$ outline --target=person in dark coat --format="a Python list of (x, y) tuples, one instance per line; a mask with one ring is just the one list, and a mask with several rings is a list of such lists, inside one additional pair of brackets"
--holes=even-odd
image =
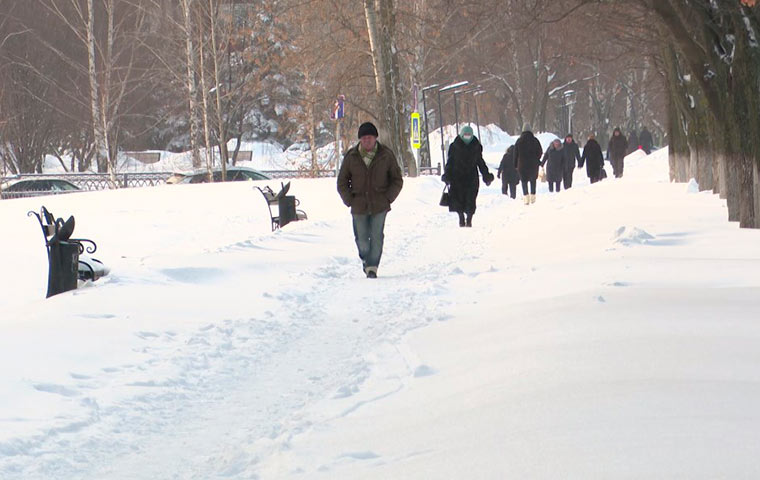
[(639, 147), (639, 138), (634, 129), (628, 134), (627, 143), (628, 141), (627, 154), (635, 152)]
[(550, 145), (546, 151), (541, 162), (541, 167), (546, 166), (546, 178), (549, 184), (549, 192), (560, 192), (564, 173), (566, 156), (566, 152), (560, 139), (555, 139)]
[(601, 147), (595, 138), (594, 134), (590, 134), (587, 142), (584, 147), (579, 166), (579, 168), (582, 168), (585, 161), (587, 174), (592, 184), (598, 182), (601, 178), (601, 171), (603, 167), (604, 159)]
[(622, 133), (620, 128), (615, 128), (612, 137), (609, 142), (607, 152), (607, 158), (612, 165), (613, 173), (616, 178), (620, 178), (623, 176), (624, 160), (627, 151), (628, 143), (626, 138)]
[(449, 211), (458, 213), (460, 227), (472, 227), (472, 218), (476, 209), (476, 199), (478, 194), (480, 180), (477, 171), (481, 173), (484, 182), (488, 187), (495, 177), (489, 171), (482, 156), (482, 146), (469, 125), (465, 125), (450, 146), (442, 180), (449, 185)]
[(351, 209), (355, 240), (366, 278), (377, 278), (377, 272), (383, 249), (385, 220), (393, 202), (401, 192), (403, 185), (403, 177), (400, 167), (392, 150), (377, 142), (378, 132), (373, 123), (367, 122), (360, 126), (358, 134), (359, 143), (345, 153), (339, 172), (337, 182), (337, 190), (344, 204)]
[[(535, 203), (536, 191), (536, 184), (543, 151), (540, 142), (532, 133), (529, 124), (522, 129), (524, 130), (515, 144), (515, 163), (521, 180), (525, 205)], [(530, 194), (528, 189), (530, 185)]]
[(653, 138), (647, 127), (643, 127), (643, 128), (639, 136), (639, 141), (642, 148), (647, 155), (650, 154), (653, 148)]
[(519, 174), (515, 166), (514, 154), (515, 146), (511, 145), (503, 156), (497, 172), (497, 177), (502, 179), (502, 193), (505, 195), (509, 194), (512, 199), (516, 199), (516, 188), (520, 180)]
[(577, 143), (575, 142), (572, 134), (567, 134), (563, 146), (566, 156), (565, 167), (563, 177), (563, 181), (565, 190), (572, 188), (573, 175), (576, 165), (576, 161), (580, 167), (581, 156), (580, 155), (580, 149)]

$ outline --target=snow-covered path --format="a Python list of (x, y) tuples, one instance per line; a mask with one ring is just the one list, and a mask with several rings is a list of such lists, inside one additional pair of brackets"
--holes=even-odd
[(15, 228), (0, 240), (1, 251), (19, 251), (3, 263), (21, 275), (0, 280), (0, 329), (0, 478), (208, 479), (213, 478), (462, 478), (741, 477), (760, 472), (757, 405), (760, 401), (760, 295), (760, 236), (726, 223), (724, 203), (710, 194), (687, 194), (686, 186), (668, 184), (666, 154), (630, 161), (624, 180), (589, 186), (579, 171), (574, 189), (554, 196), (542, 191), (533, 207), (500, 196), (497, 185), (482, 189), (473, 229), (459, 229), (455, 217), (437, 206), (441, 183), (435, 178), (409, 179), (387, 222), (385, 253), (377, 281), (364, 280), (355, 252), (348, 213), (337, 198), (333, 180), (299, 180), (292, 188), (311, 218), (270, 235), (263, 199), (246, 184), (182, 186), (44, 198), (55, 214), (76, 213), (78, 235), (97, 239), (101, 257), (114, 268), (110, 278), (44, 301), (44, 253), (37, 228), (23, 213), (39, 207), (40, 199), (0, 202), (0, 221)]

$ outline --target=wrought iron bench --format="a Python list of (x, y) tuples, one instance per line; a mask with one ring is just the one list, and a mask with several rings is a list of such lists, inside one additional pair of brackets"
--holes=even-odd
[[(257, 186), (253, 187), (260, 191), (266, 201), (271, 220), (271, 224), (272, 232), (292, 221), (306, 220), (308, 218), (305, 211), (295, 208), (301, 203), (293, 196), (288, 196), (287, 193), (290, 187), (290, 181), (286, 184), (281, 184), (281, 190), (276, 194), (268, 185), (262, 188)], [(277, 207), (277, 214), (273, 213), (272, 206)]]
[[(77, 278), (83, 281), (90, 280), (94, 281), (108, 274), (109, 270), (101, 261), (84, 254), (86, 251), (89, 255), (96, 252), (97, 246), (93, 240), (71, 238), (76, 223), (72, 215), (65, 221), (61, 218), (57, 218), (42, 205), (40, 212), (29, 211), (27, 215), (36, 217), (42, 230), (49, 261), (51, 265), (51, 277), (53, 273), (52, 266), (53, 258), (51, 249), (61, 242), (76, 244), (78, 249), (77, 264)], [(49, 282), (53, 281), (52, 277)]]

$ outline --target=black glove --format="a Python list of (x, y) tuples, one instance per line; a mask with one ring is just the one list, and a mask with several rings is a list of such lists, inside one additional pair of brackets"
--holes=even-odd
[(446, 174), (443, 174), (441, 177), (441, 181), (447, 184), (449, 183)]
[(494, 176), (489, 171), (484, 177), (484, 181), (487, 187), (488, 186), (492, 183), (493, 179), (494, 181)]

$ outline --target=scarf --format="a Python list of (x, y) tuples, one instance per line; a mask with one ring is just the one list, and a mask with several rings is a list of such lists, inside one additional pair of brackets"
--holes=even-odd
[(378, 150), (378, 144), (376, 143), (374, 147), (371, 151), (364, 151), (361, 145), (359, 145), (359, 151), (360, 155), (365, 163), (367, 167), (369, 167), (375, 156)]

